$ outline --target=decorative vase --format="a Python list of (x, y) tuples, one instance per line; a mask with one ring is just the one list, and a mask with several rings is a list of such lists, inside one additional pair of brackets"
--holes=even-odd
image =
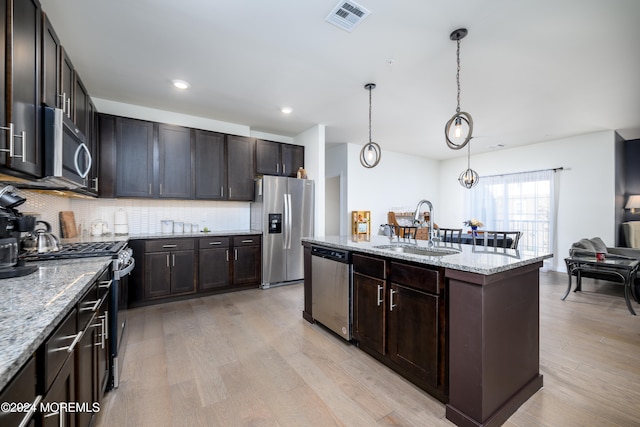
[(472, 225), (471, 227), (473, 236), (476, 237), (478, 236), (478, 233), (477, 232), (478, 226), (476, 226)]

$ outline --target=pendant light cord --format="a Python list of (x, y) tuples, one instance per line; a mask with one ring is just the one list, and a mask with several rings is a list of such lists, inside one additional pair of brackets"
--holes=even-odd
[(371, 90), (372, 92), (372, 87), (369, 87), (369, 143), (373, 142), (372, 141), (371, 123), (372, 121), (372, 95)]
[(461, 91), (460, 80), (460, 68), (461, 70), (460, 63), (460, 39), (457, 39), (457, 49), (456, 53), (457, 59), (457, 72), (456, 76), (457, 86), (457, 105), (456, 112), (459, 113), (460, 111), (460, 95)]

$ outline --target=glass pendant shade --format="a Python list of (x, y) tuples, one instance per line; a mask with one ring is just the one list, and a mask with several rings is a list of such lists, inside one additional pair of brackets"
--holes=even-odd
[(360, 161), (363, 167), (370, 168), (377, 166), (380, 161), (381, 157), (381, 151), (380, 146), (376, 143), (372, 141), (371, 134), (371, 90), (377, 86), (373, 83), (369, 83), (364, 86), (369, 92), (369, 142), (364, 145), (360, 153)]
[(470, 168), (470, 144), (468, 144), (468, 166), (466, 170), (461, 173), (458, 179), (459, 183), (464, 187), (470, 189), (474, 186), (479, 182), (479, 176), (477, 172)]

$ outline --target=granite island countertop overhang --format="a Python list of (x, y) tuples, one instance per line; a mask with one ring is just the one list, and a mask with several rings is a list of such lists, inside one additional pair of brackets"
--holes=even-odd
[(429, 248), (427, 241), (421, 240), (399, 238), (395, 237), (391, 239), (386, 236), (357, 236), (337, 236), (303, 237), (301, 242), (329, 247), (418, 263), (484, 275), (491, 275), (541, 262), (545, 259), (553, 257), (551, 253), (498, 248), (452, 243), (437, 242), (433, 246), (438, 249), (454, 249), (460, 252), (452, 255), (434, 256), (419, 255), (403, 252), (397, 252), (387, 249), (376, 248), (376, 246), (401, 245), (408, 245), (420, 248)]
[(79, 300), (89, 287), (112, 262), (111, 257), (95, 257), (90, 258), (32, 262), (30, 264), (38, 266), (38, 270), (26, 276), (0, 280), (0, 390), (2, 390), (52, 332)]

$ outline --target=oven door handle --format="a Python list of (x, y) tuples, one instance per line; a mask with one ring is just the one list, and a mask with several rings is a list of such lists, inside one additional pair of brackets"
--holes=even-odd
[(125, 267), (119, 270), (116, 270), (112, 273), (114, 273), (114, 280), (118, 280), (122, 277), (123, 277), (127, 275), (132, 271), (135, 266), (135, 259), (131, 257), (129, 264)]

